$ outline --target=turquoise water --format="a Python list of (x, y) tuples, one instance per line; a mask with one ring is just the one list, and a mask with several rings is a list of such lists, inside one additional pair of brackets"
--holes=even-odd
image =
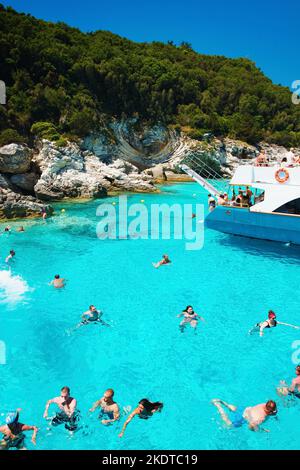
[[(0, 319), (1, 329), (0, 340), (5, 341), (7, 349), (7, 364), (0, 367), (0, 412), (22, 407), (22, 422), (40, 426), (37, 449), (300, 449), (299, 405), (286, 409), (279, 403), (278, 420), (271, 419), (266, 426), (271, 433), (252, 433), (246, 427), (227, 431), (209, 400), (216, 397), (237, 405), (251, 406), (276, 397), (276, 387), (281, 379), (292, 380), (294, 372), (292, 342), (300, 339), (300, 332), (283, 326), (268, 332), (261, 338), (247, 335), (249, 328), (258, 321), (265, 319), (268, 309), (273, 308), (281, 321), (299, 324), (299, 263), (300, 247), (287, 246), (275, 243), (236, 237), (206, 230), (204, 248), (199, 251), (186, 251), (184, 240), (99, 240), (96, 236), (96, 209), (100, 201), (83, 204), (57, 205), (57, 215), (45, 224), (41, 220), (21, 221), (27, 232), (0, 236)], [(123, 439), (118, 438), (119, 424), (108, 428), (99, 424), (96, 414), (90, 417), (87, 409), (110, 387), (114, 388), (116, 401), (122, 406), (135, 406), (143, 397), (164, 402), (163, 412), (146, 421), (136, 418), (128, 427)], [(80, 430), (72, 438), (62, 426), (49, 433), (42, 417), (45, 404), (48, 399), (58, 395), (63, 385), (70, 386), (72, 396), (77, 398), (86, 432)], [(188, 183), (164, 187), (164, 193), (152, 195), (130, 195), (129, 202), (137, 202), (144, 198), (146, 208), (152, 203), (207, 203), (207, 195), (197, 184)], [(103, 319), (111, 323), (112, 328), (87, 325), (69, 336), (66, 331), (73, 327), (91, 303), (104, 311)], [(178, 330), (179, 319), (175, 316), (189, 303), (207, 322), (199, 324), (197, 336), (188, 327), (183, 335)], [(69, 280), (66, 289), (57, 291), (47, 285), (56, 272)], [(155, 270), (151, 263), (160, 259), (163, 253), (168, 253), (173, 263)], [(3, 261), (12, 247), (17, 253), (10, 274)], [(53, 415), (56, 410), (54, 404), (49, 414)], [(28, 448), (34, 447), (27, 437)], [(66, 214), (59, 213), (63, 206)]]

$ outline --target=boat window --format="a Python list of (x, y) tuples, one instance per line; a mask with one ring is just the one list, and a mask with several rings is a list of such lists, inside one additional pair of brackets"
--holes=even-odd
[(274, 212), (278, 212), (283, 213), (300, 215), (300, 198), (298, 198), (291, 201), (290, 201), (276, 209)]

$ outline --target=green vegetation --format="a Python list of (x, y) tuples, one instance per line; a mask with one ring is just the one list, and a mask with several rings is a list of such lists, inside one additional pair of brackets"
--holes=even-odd
[(62, 23), (55, 24), (39, 20), (0, 5), (0, 79), (6, 81), (8, 104), (0, 107), (0, 130), (3, 143), (5, 135), (11, 140), (12, 134), (2, 134), (8, 129), (23, 139), (34, 135), (47, 137), (61, 145), (65, 142), (65, 136), (77, 138), (102, 127), (113, 118), (138, 116), (140, 120), (154, 123), (161, 122), (174, 128), (189, 128), (189, 134), (200, 140), (205, 131), (254, 143), (264, 139), (269, 142), (287, 145), (300, 145), (300, 107), (292, 104), (290, 90), (274, 84), (248, 59), (230, 59), (220, 56), (207, 56), (196, 53), (187, 42), (178, 46), (156, 42), (138, 44), (106, 31), (100, 31), (85, 34)]

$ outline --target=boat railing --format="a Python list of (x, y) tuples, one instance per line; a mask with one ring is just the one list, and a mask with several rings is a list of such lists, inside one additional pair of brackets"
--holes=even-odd
[(187, 166), (201, 177), (209, 181), (213, 180), (213, 185), (219, 192), (223, 192), (225, 188), (226, 184), (225, 182), (226, 180), (222, 174), (215, 169), (210, 166), (205, 160), (205, 153), (198, 154), (192, 153), (185, 157), (181, 164)]

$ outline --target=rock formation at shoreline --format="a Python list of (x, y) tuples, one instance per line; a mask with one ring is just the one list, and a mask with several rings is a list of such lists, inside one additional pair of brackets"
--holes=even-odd
[[(209, 142), (194, 140), (179, 132), (161, 125), (137, 127), (134, 119), (115, 123), (101, 132), (92, 134), (76, 143), (70, 142), (64, 147), (59, 147), (53, 142), (43, 140), (36, 142), (35, 149), (19, 144), (10, 144), (0, 148), (0, 218), (9, 218), (39, 215), (44, 205), (50, 214), (52, 209), (49, 203), (67, 198), (101, 198), (112, 192), (134, 191), (139, 192), (152, 192), (157, 190), (155, 183), (163, 181), (180, 181), (190, 179), (180, 173), (178, 165), (190, 154), (205, 155), (218, 163), (223, 174), (229, 177), (239, 164), (252, 164), (259, 152), (258, 148), (246, 143), (226, 138), (222, 140), (214, 139)], [(284, 147), (261, 143), (259, 147), (265, 149), (271, 162), (279, 162), (287, 151)]]

